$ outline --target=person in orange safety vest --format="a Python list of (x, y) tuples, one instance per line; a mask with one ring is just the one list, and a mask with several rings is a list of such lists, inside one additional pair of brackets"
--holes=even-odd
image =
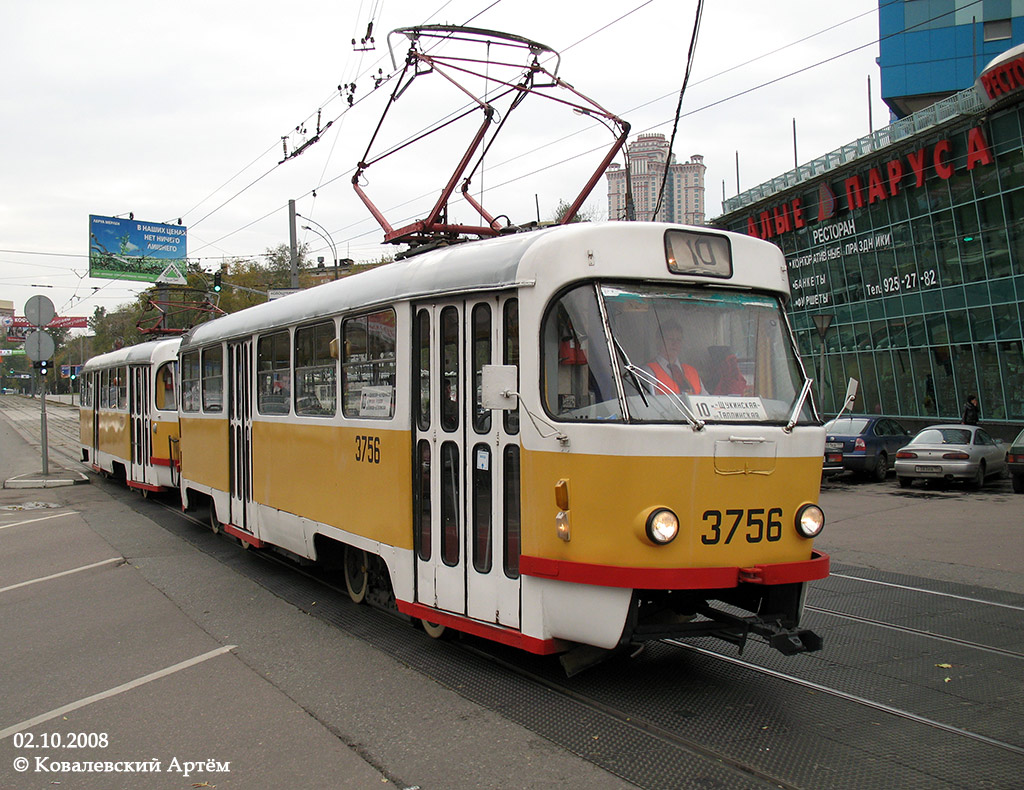
[(667, 390), (676, 394), (706, 394), (697, 369), (678, 358), (683, 347), (683, 332), (676, 322), (668, 322), (662, 326), (661, 341), (661, 353), (647, 366), (650, 371)]

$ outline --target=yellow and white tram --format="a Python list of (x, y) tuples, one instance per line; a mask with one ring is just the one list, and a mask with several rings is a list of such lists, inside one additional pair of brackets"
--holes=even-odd
[(180, 339), (165, 339), (146, 342), (93, 357), (83, 366), (81, 376), (80, 441), (83, 461), (90, 463), (95, 471), (124, 479), (128, 486), (148, 493), (176, 487), (175, 450), (178, 439), (177, 354)]
[[(271, 545), (302, 557), (339, 564), (354, 600), (381, 593), (436, 634), (446, 626), (540, 653), (556, 653), (579, 643), (608, 649), (653, 637), (711, 635), (738, 642), (755, 632), (786, 653), (820, 648), (820, 639), (799, 627), (805, 584), (828, 574), (828, 558), (812, 547), (825, 518), (817, 505), (824, 437), (783, 311), (788, 288), (784, 257), (774, 245), (742, 235), (665, 224), (613, 222), (568, 225), (439, 249), (208, 322), (189, 331), (179, 346), (181, 489), (183, 507), (209, 500), (215, 524), (252, 546)], [(669, 330), (680, 335), (687, 365), (700, 380), (690, 393), (671, 384), (655, 362)], [(101, 468), (128, 452), (128, 423), (120, 405), (118, 429), (93, 428), (93, 462)], [(111, 384), (123, 361), (90, 362), (95, 388)]]

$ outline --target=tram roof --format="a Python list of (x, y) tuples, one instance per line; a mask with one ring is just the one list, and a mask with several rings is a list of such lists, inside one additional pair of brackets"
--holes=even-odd
[[(458, 244), (424, 253), (221, 317), (193, 328), (183, 339), (182, 348), (200, 345), (226, 338), (241, 337), (334, 314), (433, 296), (498, 290), (533, 284), (541, 275), (538, 268), (551, 266), (551, 261), (528, 253), (532, 248), (547, 247), (549, 243), (597, 246), (604, 243), (656, 245), (662, 251), (665, 229), (685, 226), (646, 222), (600, 222), (555, 226), (535, 231)], [(753, 238), (712, 228), (696, 227), (689, 229), (729, 236), (733, 244), (774, 246)]]
[(173, 358), (182, 338), (175, 337), (147, 341), (95, 356), (86, 361), (83, 366), (83, 372), (98, 368), (129, 364), (135, 364), (153, 361), (159, 355), (168, 359)]

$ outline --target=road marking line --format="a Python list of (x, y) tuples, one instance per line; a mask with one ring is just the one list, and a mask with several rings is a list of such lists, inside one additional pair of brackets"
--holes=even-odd
[(88, 565), (39, 578), (23, 582), (6, 587), (0, 588), (0, 593), (2, 593), (33, 584), (47, 581), (112, 563), (119, 563), (124, 561), (124, 557), (115, 557)]
[(112, 697), (204, 662), (210, 659), (229, 652), (238, 646), (227, 645), (178, 663), (107, 690), (68, 704), (6, 728), (0, 731), (0, 741), (14, 734), (99, 701)]
[(0, 530), (9, 528), (38, 522), (77, 514), (79, 511), (69, 511), (66, 512), (28, 520), (7, 524), (0, 526)]

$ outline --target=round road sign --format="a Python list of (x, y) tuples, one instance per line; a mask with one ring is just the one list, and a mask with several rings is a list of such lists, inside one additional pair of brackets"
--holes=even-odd
[(51, 336), (43, 330), (37, 330), (27, 335), (24, 346), (26, 355), (34, 362), (51, 359), (55, 349), (55, 345)]
[(54, 306), (51, 300), (47, 297), (40, 295), (35, 295), (28, 300), (25, 307), (25, 315), (27, 320), (33, 325), (37, 327), (44, 327), (54, 318), (56, 314)]

